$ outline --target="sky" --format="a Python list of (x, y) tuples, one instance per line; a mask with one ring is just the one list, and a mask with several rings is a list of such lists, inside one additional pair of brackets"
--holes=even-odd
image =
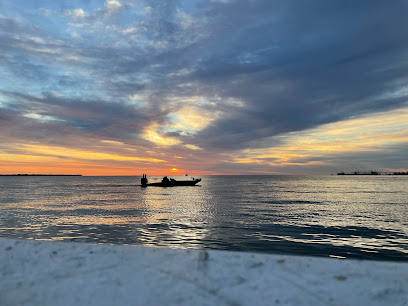
[(408, 171), (408, 1), (361, 1), (183, 0), (64, 0), (2, 0), (0, 4), (0, 174), (25, 173), (100, 175), (223, 174), (330, 174), (342, 171)]

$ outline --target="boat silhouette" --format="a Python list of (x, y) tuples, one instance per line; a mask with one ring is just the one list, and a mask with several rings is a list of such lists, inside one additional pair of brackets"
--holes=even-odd
[(143, 174), (141, 181), (141, 186), (144, 187), (150, 186), (163, 187), (187, 186), (194, 186), (201, 181), (201, 178), (197, 179), (192, 178), (192, 180), (176, 180), (172, 178), (169, 179), (167, 176), (163, 177), (162, 181), (160, 182), (148, 183), (147, 175)]

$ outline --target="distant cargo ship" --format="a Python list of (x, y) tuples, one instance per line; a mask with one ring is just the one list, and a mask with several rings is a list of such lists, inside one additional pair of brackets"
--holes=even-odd
[(406, 172), (383, 172), (371, 171), (367, 172), (363, 171), (357, 171), (349, 173), (341, 172), (337, 173), (337, 175), (408, 175), (408, 171)]
[(340, 172), (336, 174), (338, 175), (378, 175), (381, 173), (374, 171), (367, 172), (359, 171), (355, 171), (355, 172), (350, 173)]

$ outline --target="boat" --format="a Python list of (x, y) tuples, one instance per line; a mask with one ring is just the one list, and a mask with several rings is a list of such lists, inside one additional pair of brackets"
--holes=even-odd
[(194, 186), (201, 181), (201, 178), (198, 179), (192, 178), (192, 180), (176, 180), (172, 178), (169, 179), (167, 176), (163, 177), (162, 181), (160, 182), (148, 183), (147, 175), (143, 174), (141, 181), (141, 186), (144, 187), (150, 186), (163, 187), (187, 186)]

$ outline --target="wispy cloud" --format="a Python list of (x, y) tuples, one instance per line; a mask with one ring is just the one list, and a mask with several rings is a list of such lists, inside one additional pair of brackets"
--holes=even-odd
[[(17, 144), (69, 148), (73, 145), (78, 152), (97, 152), (127, 156), (124, 150), (135, 149), (145, 159), (155, 155), (166, 166), (215, 172), (263, 171), (274, 172), (328, 171), (341, 165), (345, 153), (357, 160), (367, 156), (379, 167), (398, 164), (385, 156), (391, 146), (396, 157), (404, 148), (407, 125), (399, 119), (407, 107), (408, 25), (404, 12), (408, 9), (406, 1), (381, 2), (360, 1), (351, 5), (322, 1), (300, 3), (264, 0), (250, 1), (127, 1), (123, 0), (58, 2), (42, 1), (40, 6), (18, 0), (2, 2), (0, 20), (0, 136), (3, 140), (3, 153), (12, 152)], [(378, 112), (384, 112), (383, 125), (371, 126), (371, 118), (378, 118)], [(387, 135), (396, 141), (386, 143)], [(374, 138), (379, 139), (374, 151)], [(393, 130), (399, 121), (398, 132)], [(402, 157), (400, 164), (407, 163)]]

